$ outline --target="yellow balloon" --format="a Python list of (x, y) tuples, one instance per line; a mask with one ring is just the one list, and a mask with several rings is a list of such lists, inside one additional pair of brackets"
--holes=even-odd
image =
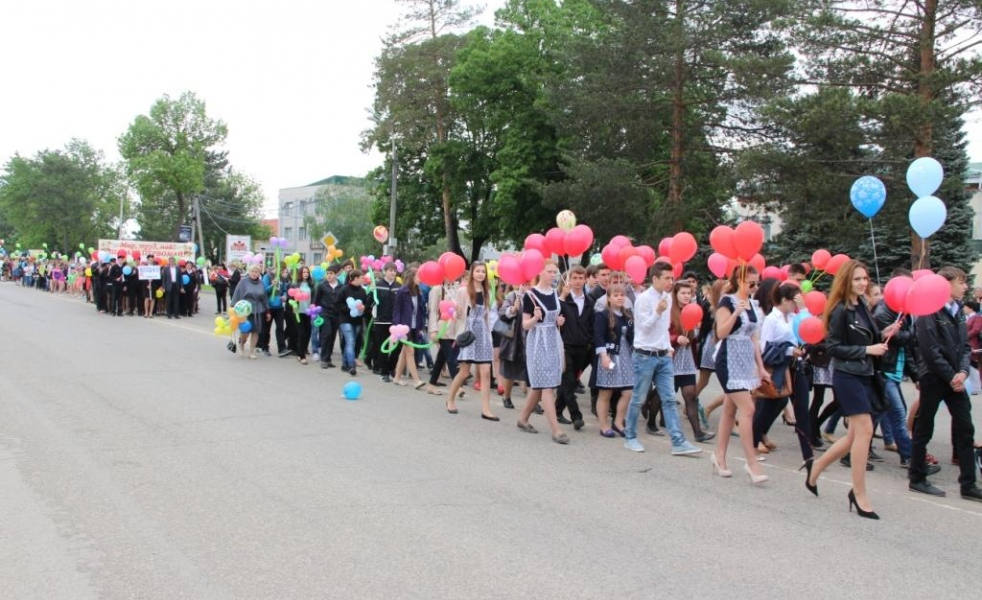
[(157, 289), (155, 293), (156, 298), (158, 299), (163, 298), (164, 294), (164, 293), (163, 289)]

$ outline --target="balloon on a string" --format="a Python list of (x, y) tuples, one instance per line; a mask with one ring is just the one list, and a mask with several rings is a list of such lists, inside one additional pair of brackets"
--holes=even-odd
[(542, 254), (550, 254), (563, 255), (565, 252), (565, 244), (566, 232), (558, 227), (555, 227), (548, 230), (545, 235), (545, 247), (546, 251)]
[(735, 229), (733, 235), (733, 245), (736, 250), (739, 257), (746, 261), (751, 261), (760, 250), (763, 244), (764, 238), (764, 232), (760, 225), (753, 221), (743, 221)]
[(918, 199), (933, 194), (940, 186), (943, 180), (944, 172), (943, 168), (939, 162), (933, 158), (929, 157), (922, 157), (912, 162), (909, 166), (906, 175), (906, 179), (909, 187)]
[(442, 266), (435, 261), (426, 261), (421, 265), (417, 271), (417, 278), (423, 283), (430, 286), (440, 285), (443, 281), (444, 277), (444, 270)]
[(940, 199), (934, 196), (919, 197), (911, 206), (909, 210), (909, 221), (911, 226), (918, 235), (923, 238), (929, 237), (939, 230), (945, 222), (947, 215), (946, 206)]
[(565, 231), (572, 231), (577, 225), (575, 214), (567, 209), (559, 212), (556, 217), (556, 223), (559, 228)]
[(615, 235), (610, 241), (610, 245), (614, 246), (615, 248), (619, 248), (626, 245), (631, 245), (631, 242), (629, 238), (623, 235)]
[(898, 276), (890, 279), (883, 288), (884, 301), (891, 310), (897, 313), (906, 313), (906, 300), (910, 289), (914, 283), (914, 279), (906, 276)]
[(545, 259), (541, 252), (535, 249), (529, 249), (524, 252), (520, 261), (522, 274), (525, 282), (531, 280), (542, 271), (545, 263)]
[(886, 199), (886, 189), (882, 181), (873, 176), (867, 175), (855, 180), (850, 189), (850, 199), (854, 208), (866, 217), (871, 218), (877, 214), (884, 204)]
[(798, 329), (798, 335), (801, 340), (809, 344), (817, 344), (825, 338), (826, 334), (826, 329), (823, 320), (813, 316), (807, 318), (800, 322)]
[(718, 278), (723, 278), (727, 275), (729, 259), (725, 256), (717, 252), (713, 252), (707, 259), (707, 264), (710, 271)]
[(535, 249), (542, 253), (546, 253), (546, 237), (538, 233), (534, 233), (527, 236), (524, 242), (523, 249), (527, 250), (531, 249)]
[(916, 281), (926, 276), (933, 274), (933, 272), (929, 269), (920, 269), (912, 271), (912, 277), (914, 281)]
[(816, 270), (824, 270), (829, 260), (832, 256), (828, 250), (820, 249), (813, 252), (811, 259), (812, 264)]
[(908, 292), (905, 305), (906, 312), (914, 316), (924, 316), (932, 314), (944, 307), (951, 298), (951, 285), (944, 277), (932, 273), (914, 281)]
[(639, 256), (644, 259), (646, 265), (650, 267), (654, 264), (656, 258), (656, 254), (653, 248), (647, 245), (641, 245), (636, 248)]
[(521, 263), (516, 255), (508, 254), (504, 254), (499, 258), (497, 271), (500, 279), (506, 283), (512, 285), (521, 285), (524, 281), (524, 277), (522, 273)]
[(673, 238), (669, 237), (666, 237), (659, 241), (658, 248), (658, 255), (663, 256), (669, 256), (671, 252), (672, 242), (673, 244)]
[(445, 278), (449, 281), (454, 281), (462, 275), (466, 269), (466, 263), (460, 255), (450, 252), (445, 252), (439, 259), (439, 264), (443, 269)]
[(594, 239), (593, 233), (590, 227), (586, 225), (580, 224), (565, 232), (565, 236), (563, 246), (565, 254), (571, 256), (579, 256), (588, 250), (593, 243)]
[(826, 264), (825, 270), (834, 276), (844, 264), (850, 260), (849, 256), (845, 254), (837, 254), (830, 258)]
[(684, 263), (692, 259), (695, 255), (698, 249), (698, 245), (694, 237), (689, 232), (680, 232), (673, 237), (669, 255), (674, 263)]
[(728, 258), (734, 259), (738, 258), (738, 253), (734, 244), (734, 230), (729, 227), (724, 225), (719, 225), (710, 232), (710, 245), (716, 252)]
[(647, 269), (644, 259), (638, 255), (631, 255), (624, 261), (624, 271), (630, 276), (632, 281), (637, 285), (641, 284), (645, 281)]
[(827, 300), (826, 296), (822, 292), (813, 290), (806, 293), (803, 298), (805, 305), (809, 312), (815, 315), (822, 314), (825, 309)]
[(619, 247), (612, 244), (609, 244), (603, 248), (601, 252), (601, 256), (604, 264), (611, 269), (617, 271), (621, 270), (622, 266), (618, 256)]
[(759, 274), (763, 273), (766, 265), (766, 261), (762, 255), (758, 253), (752, 256), (748, 262), (757, 272)]
[(697, 303), (692, 302), (682, 308), (680, 316), (683, 329), (688, 331), (696, 328), (702, 321), (704, 315), (703, 310)]

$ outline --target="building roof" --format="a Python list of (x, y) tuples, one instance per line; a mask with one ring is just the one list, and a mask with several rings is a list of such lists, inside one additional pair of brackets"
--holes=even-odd
[(348, 176), (335, 175), (310, 184), (304, 187), (311, 187), (323, 185), (345, 185), (360, 184), (364, 182), (363, 178)]
[(965, 183), (968, 185), (982, 186), (982, 162), (975, 162), (968, 165), (965, 176)]

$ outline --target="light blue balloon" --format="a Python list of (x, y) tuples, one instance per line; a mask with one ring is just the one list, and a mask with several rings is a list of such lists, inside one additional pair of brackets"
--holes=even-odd
[(122, 271), (124, 276), (128, 276), (131, 275), (132, 271), (132, 267), (131, 267), (127, 265), (123, 267)]
[(946, 219), (947, 213), (945, 204), (938, 198), (934, 196), (928, 196), (917, 199), (911, 206), (909, 212), (909, 221), (911, 226), (920, 237), (926, 238), (932, 235), (942, 227)]
[(362, 391), (362, 385), (356, 381), (350, 381), (344, 385), (343, 390), (344, 397), (349, 400), (355, 400), (359, 399)]
[(190, 281), (190, 277), (186, 274), (181, 276), (183, 277), (181, 278), (183, 285), (189, 285), (191, 280)]
[(324, 279), (325, 275), (325, 270), (319, 266), (315, 266), (311, 271), (311, 276), (314, 281), (318, 282)]
[(806, 309), (802, 309), (793, 317), (791, 325), (793, 333), (799, 346), (803, 343), (799, 335), (800, 324), (806, 319), (812, 316), (810, 312)]
[(867, 218), (871, 218), (876, 215), (885, 203), (886, 195), (886, 189), (884, 184), (876, 177), (867, 175), (859, 178), (853, 183), (850, 192), (850, 198), (853, 206), (862, 214)]
[(909, 187), (916, 197), (920, 198), (928, 196), (934, 193), (940, 186), (942, 182), (944, 173), (942, 166), (938, 161), (930, 157), (922, 157), (912, 162), (907, 171), (906, 178)]

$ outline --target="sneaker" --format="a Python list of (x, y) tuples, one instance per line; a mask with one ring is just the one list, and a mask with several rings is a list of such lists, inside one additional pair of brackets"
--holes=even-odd
[(578, 418), (573, 421), (574, 428), (575, 430), (579, 430), (583, 428), (585, 424), (582, 418)]
[(329, 361), (326, 364), (326, 368), (336, 368), (336, 365), (333, 363)]
[(268, 350), (263, 350), (263, 355), (266, 357), (271, 357), (271, 352)]
[(312, 355), (312, 359), (315, 361), (319, 361), (320, 357), (318, 352), (314, 352)]
[(321, 362), (320, 365), (321, 369), (327, 369), (329, 368), (329, 364), (325, 362)]
[(349, 372), (352, 377), (358, 376), (357, 375), (357, 371), (355, 367), (352, 367)]
[(881, 462), (884, 461), (884, 458), (873, 450), (874, 449), (870, 448), (869, 453), (869, 460), (877, 462)]
[(943, 490), (933, 485), (925, 479), (918, 482), (909, 482), (909, 490), (918, 492), (939, 497), (943, 497), (947, 495)]
[(572, 424), (572, 421), (568, 419), (561, 415), (557, 417), (557, 422), (561, 424), (566, 425)]
[(963, 488), (961, 491), (961, 496), (963, 499), (982, 502), (982, 490), (976, 485), (972, 485), (971, 487)]
[(505, 397), (503, 400), (503, 404), (504, 408), (509, 409), (514, 409), (514, 405), (510, 397)]
[(636, 452), (644, 452), (644, 448), (642, 444), (635, 438), (625, 439), (624, 447), (629, 450)]
[(697, 442), (701, 443), (705, 443), (715, 438), (716, 434), (715, 432), (707, 431), (700, 435), (695, 438)]
[(701, 449), (694, 446), (689, 441), (685, 441), (681, 444), (676, 446), (672, 446), (671, 454), (674, 456), (682, 456), (695, 455), (701, 453)]
[(283, 349), (279, 351), (278, 355), (281, 359), (282, 358), (289, 356), (292, 352), (292, 350), (288, 349)]
[(387, 383), (391, 383), (392, 380), (391, 379), (389, 375), (382, 375), (381, 380), (382, 382)]

